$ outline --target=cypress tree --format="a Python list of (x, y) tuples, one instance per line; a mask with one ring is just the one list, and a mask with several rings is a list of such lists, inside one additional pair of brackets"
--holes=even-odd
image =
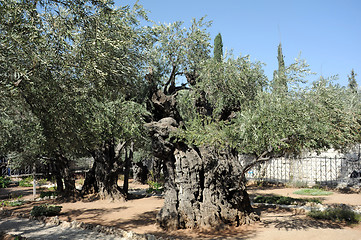
[(215, 37), (214, 42), (214, 58), (215, 58), (217, 62), (221, 62), (223, 57), (223, 48), (222, 37), (220, 33)]
[(273, 86), (275, 90), (279, 93), (284, 93), (288, 91), (287, 83), (287, 79), (285, 71), (285, 66), (284, 57), (282, 51), (282, 47), (281, 42), (278, 46), (278, 57), (277, 55), (278, 63), (278, 70), (274, 72), (274, 81)]
[(348, 86), (352, 91), (353, 92), (357, 92), (358, 86), (357, 82), (356, 81), (356, 75), (358, 75), (354, 72), (354, 68), (353, 70), (352, 68), (351, 73), (348, 77)]

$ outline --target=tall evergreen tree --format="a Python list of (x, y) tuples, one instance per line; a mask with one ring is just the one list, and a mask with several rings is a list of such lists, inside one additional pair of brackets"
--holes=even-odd
[(218, 61), (216, 62), (221, 62), (223, 57), (223, 48), (222, 37), (220, 33), (215, 37), (214, 42), (214, 58)]
[(273, 78), (274, 83), (273, 87), (275, 91), (279, 93), (283, 93), (288, 91), (286, 73), (285, 63), (284, 60), (284, 56), (282, 52), (282, 47), (281, 42), (278, 46), (278, 57), (277, 55), (278, 63), (278, 70), (274, 72), (274, 80)]
[(353, 70), (352, 68), (351, 73), (348, 77), (348, 86), (352, 91), (353, 92), (357, 92), (358, 86), (357, 81), (356, 83), (356, 78), (357, 74), (354, 72), (354, 68)]

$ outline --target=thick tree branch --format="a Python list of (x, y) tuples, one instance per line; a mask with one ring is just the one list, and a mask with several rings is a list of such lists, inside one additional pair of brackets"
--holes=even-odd
[(172, 87), (174, 87), (175, 83), (176, 69), (177, 69), (176, 65), (173, 65), (172, 71), (170, 75), (169, 79), (165, 85), (164, 86), (164, 93), (167, 94), (171, 94), (172, 92)]
[(121, 152), (126, 144), (127, 142), (125, 141), (123, 142), (122, 142), (117, 145), (114, 150), (115, 152), (115, 157), (117, 163), (120, 159), (121, 153)]
[[(242, 171), (242, 173), (241, 177), (243, 178), (246, 172), (248, 171), (256, 165), (260, 163), (266, 162), (273, 158), (272, 156), (267, 156), (267, 155), (272, 153), (274, 149), (272, 146), (269, 146), (267, 150), (262, 153), (262, 154), (257, 157), (255, 161), (253, 161), (245, 166)], [(288, 138), (283, 138), (285, 139), (281, 139), (280, 142), (284, 142), (288, 141)]]

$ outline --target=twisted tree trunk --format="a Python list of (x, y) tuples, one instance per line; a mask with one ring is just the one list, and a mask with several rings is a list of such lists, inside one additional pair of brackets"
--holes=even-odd
[(158, 118), (154, 121), (146, 125), (152, 137), (153, 153), (155, 157), (163, 161), (165, 165), (165, 201), (164, 206), (159, 213), (157, 217), (157, 221), (162, 228), (170, 230), (182, 228), (210, 228), (217, 229), (229, 225), (237, 226), (255, 221), (260, 218), (254, 213), (246, 190), (242, 167), (237, 158), (237, 153), (227, 149), (223, 150), (210, 147), (206, 147), (198, 148), (187, 144), (181, 141), (176, 141), (170, 137), (170, 133), (176, 131), (181, 125), (181, 119), (176, 109), (176, 103), (173, 96), (167, 96), (159, 92), (152, 98)]
[[(71, 169), (71, 162), (68, 158), (61, 154), (57, 153), (56, 156), (56, 160), (55, 164), (57, 173), (55, 173), (57, 184), (57, 189), (62, 195), (66, 197), (70, 197), (74, 196), (76, 192), (75, 181), (75, 177), (73, 172)], [(63, 181), (64, 179), (64, 183), (63, 185)]]
[(92, 169), (88, 173), (85, 180), (82, 192), (86, 194), (93, 193), (97, 194), (102, 199), (119, 200), (123, 200), (127, 198), (127, 197), (123, 190), (119, 187), (117, 183), (119, 174), (123, 166), (119, 162), (119, 158), (116, 156), (114, 143), (111, 141), (107, 141), (101, 148), (92, 152), (94, 163)]

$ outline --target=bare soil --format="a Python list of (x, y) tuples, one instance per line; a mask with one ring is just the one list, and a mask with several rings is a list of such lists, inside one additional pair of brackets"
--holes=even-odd
[[(48, 200), (45, 202), (51, 202), (63, 206), (62, 212), (59, 218), (63, 220), (71, 221), (75, 220), (95, 224), (118, 227), (128, 231), (133, 231), (137, 233), (146, 233), (153, 234), (157, 236), (168, 237), (179, 239), (244, 239), (259, 240), (264, 239), (271, 240), (275, 239), (279, 240), (286, 239), (301, 240), (308, 239), (319, 239), (329, 240), (336, 239), (361, 240), (361, 225), (348, 226), (343, 223), (339, 223), (315, 220), (310, 218), (303, 214), (297, 214), (289, 210), (269, 207), (259, 207), (255, 209), (261, 215), (261, 222), (250, 225), (227, 229), (219, 232), (213, 231), (206, 231), (200, 232), (188, 230), (180, 230), (173, 232), (166, 232), (159, 228), (155, 223), (156, 215), (163, 205), (163, 200), (161, 196), (144, 195), (145, 190), (148, 186), (138, 184), (131, 182), (130, 185), (131, 192), (135, 193), (131, 199), (127, 201), (112, 202), (101, 200), (97, 200), (83, 199), (82, 201), (64, 202), (59, 202), (59, 200)], [(351, 205), (361, 205), (361, 194), (344, 194), (335, 192), (333, 195), (318, 197), (326, 204), (341, 203)], [(296, 195), (292, 193), (298, 189), (292, 188), (272, 188), (260, 189), (250, 186), (249, 193), (251, 197), (258, 195), (280, 195), (301, 198), (306, 198), (310, 196)], [(10, 195), (23, 195), (23, 198), (32, 199), (32, 188), (17, 188), (0, 189), (0, 199), (6, 198)], [(16, 212), (29, 213), (32, 207), (41, 202), (31, 202), (24, 205), (16, 207), (8, 207), (6, 208)]]

